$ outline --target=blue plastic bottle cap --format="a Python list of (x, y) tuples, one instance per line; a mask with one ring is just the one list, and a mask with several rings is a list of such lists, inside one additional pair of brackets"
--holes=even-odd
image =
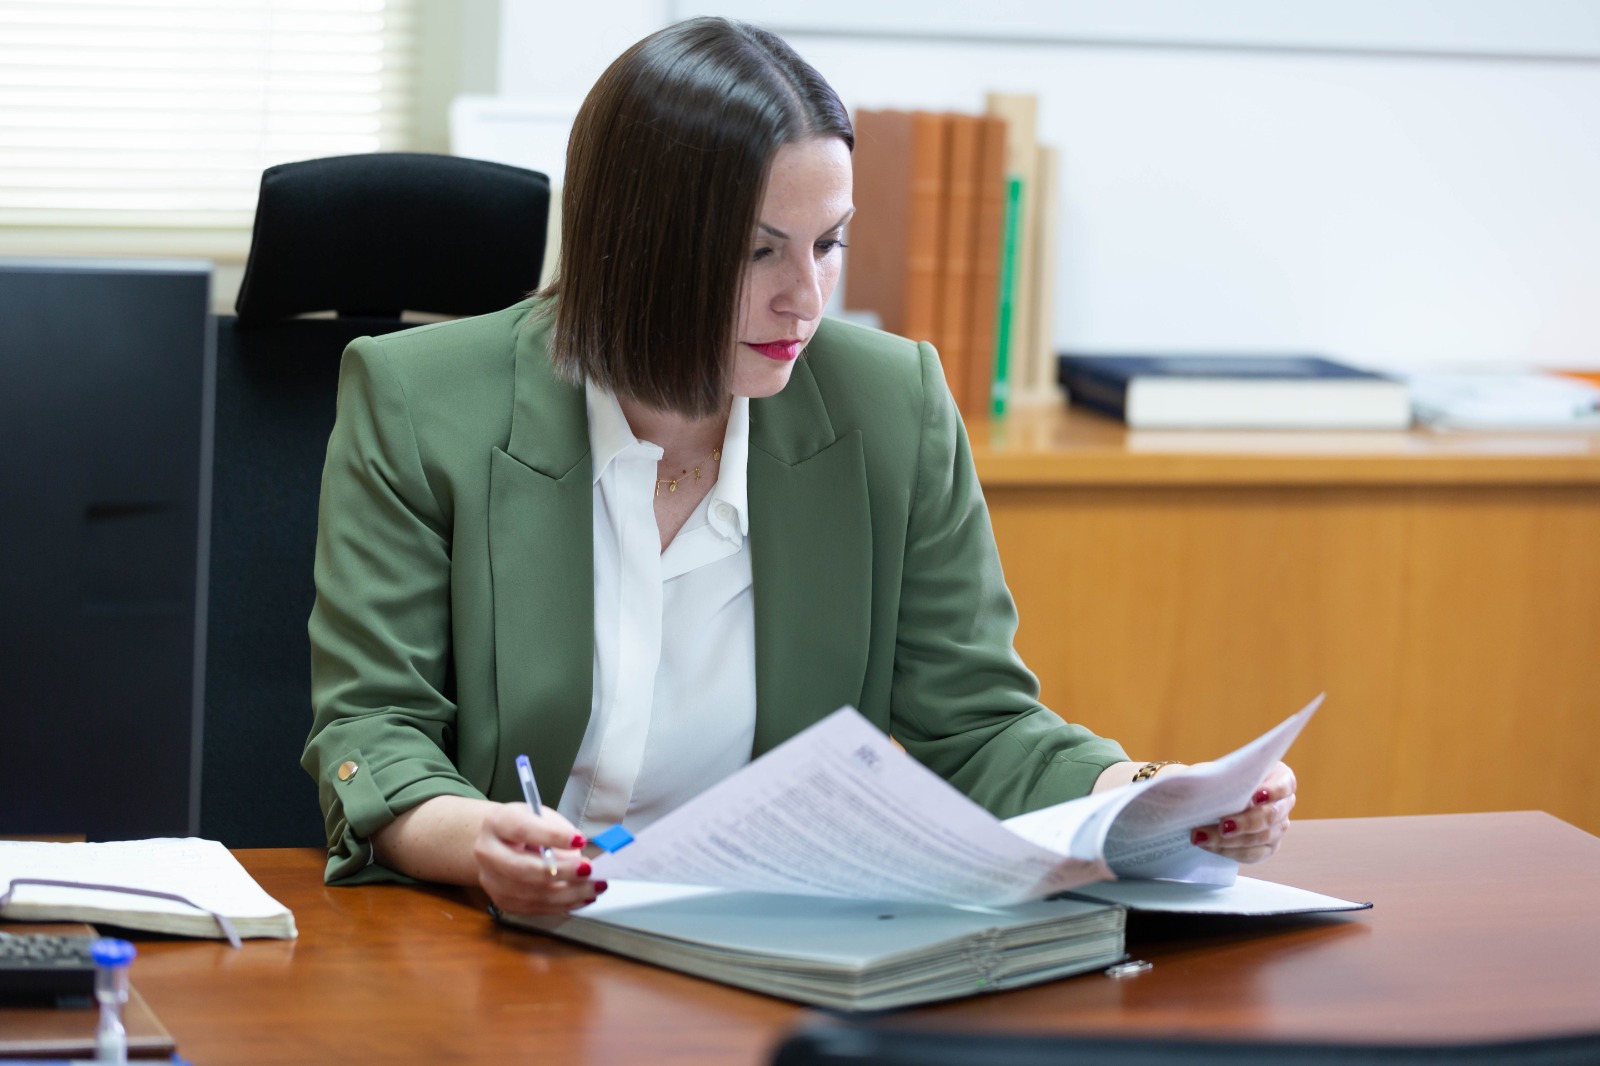
[(126, 940), (114, 938), (99, 938), (91, 943), (91, 954), (96, 964), (100, 966), (118, 967), (129, 965), (137, 954), (134, 945)]

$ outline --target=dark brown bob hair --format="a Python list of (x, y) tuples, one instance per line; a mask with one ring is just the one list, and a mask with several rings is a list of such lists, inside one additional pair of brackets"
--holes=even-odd
[(540, 294), (554, 298), (551, 354), (559, 373), (576, 383), (587, 378), (626, 398), (693, 417), (712, 415), (727, 403), (729, 363), (737, 328), (740, 291), (770, 163), (780, 146), (817, 137), (838, 137), (853, 150), (855, 136), (846, 110), (826, 80), (777, 36), (747, 23), (708, 17), (677, 23), (638, 42), (609, 66), (586, 98), (572, 127), (562, 201), (561, 258), (558, 275)]

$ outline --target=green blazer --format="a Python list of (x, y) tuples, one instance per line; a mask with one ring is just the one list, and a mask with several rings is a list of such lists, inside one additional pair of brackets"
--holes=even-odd
[[(323, 480), (311, 620), (313, 725), (302, 763), (319, 784), (329, 843), (328, 881), (350, 883), (396, 877), (373, 863), (368, 838), (400, 813), (438, 794), (519, 800), (514, 757), (527, 752), (544, 796), (561, 795), (592, 709), (592, 475), (584, 391), (556, 377), (547, 354), (548, 321), (529, 300), (499, 313), (355, 341), (345, 354)], [(845, 704), (852, 704), (914, 756), (995, 814), (1004, 816), (1086, 794), (1103, 768), (1126, 757), (1120, 748), (1038, 705), (1037, 683), (1012, 650), (1016, 621), (962, 427), (930, 345), (825, 320), (780, 395), (752, 401), (748, 485), (756, 639), (757, 714), (753, 755), (759, 755)]]

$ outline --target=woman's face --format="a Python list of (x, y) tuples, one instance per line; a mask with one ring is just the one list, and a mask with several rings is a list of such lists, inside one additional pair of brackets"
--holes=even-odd
[(814, 333), (839, 278), (842, 260), (841, 236), (845, 225), (853, 213), (851, 155), (845, 144), (835, 137), (823, 137), (781, 146), (772, 162), (744, 277), (731, 384), (734, 395), (760, 397), (776, 394), (787, 384), (796, 358)]

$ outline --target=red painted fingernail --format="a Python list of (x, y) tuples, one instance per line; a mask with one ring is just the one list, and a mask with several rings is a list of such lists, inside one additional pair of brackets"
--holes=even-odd
[(1262, 788), (1254, 794), (1253, 799), (1254, 803), (1258, 805), (1266, 803), (1270, 797), (1270, 793), (1266, 788)]
[(580, 849), (586, 845), (585, 837), (580, 834), (574, 836), (570, 845), (571, 848), (576, 849)]
[(592, 868), (588, 862), (580, 862), (576, 870), (576, 875), (580, 877), (587, 877), (590, 875)]
[(1192, 842), (1197, 845), (1205, 843), (1209, 841), (1209, 835), (1203, 830), (1195, 829), (1192, 834)]
[(593, 886), (597, 894), (604, 893), (608, 887), (608, 882), (604, 881), (595, 881)]
[(1224, 819), (1220, 824), (1221, 834), (1228, 835), (1237, 831), (1237, 825), (1236, 820), (1231, 819)]

